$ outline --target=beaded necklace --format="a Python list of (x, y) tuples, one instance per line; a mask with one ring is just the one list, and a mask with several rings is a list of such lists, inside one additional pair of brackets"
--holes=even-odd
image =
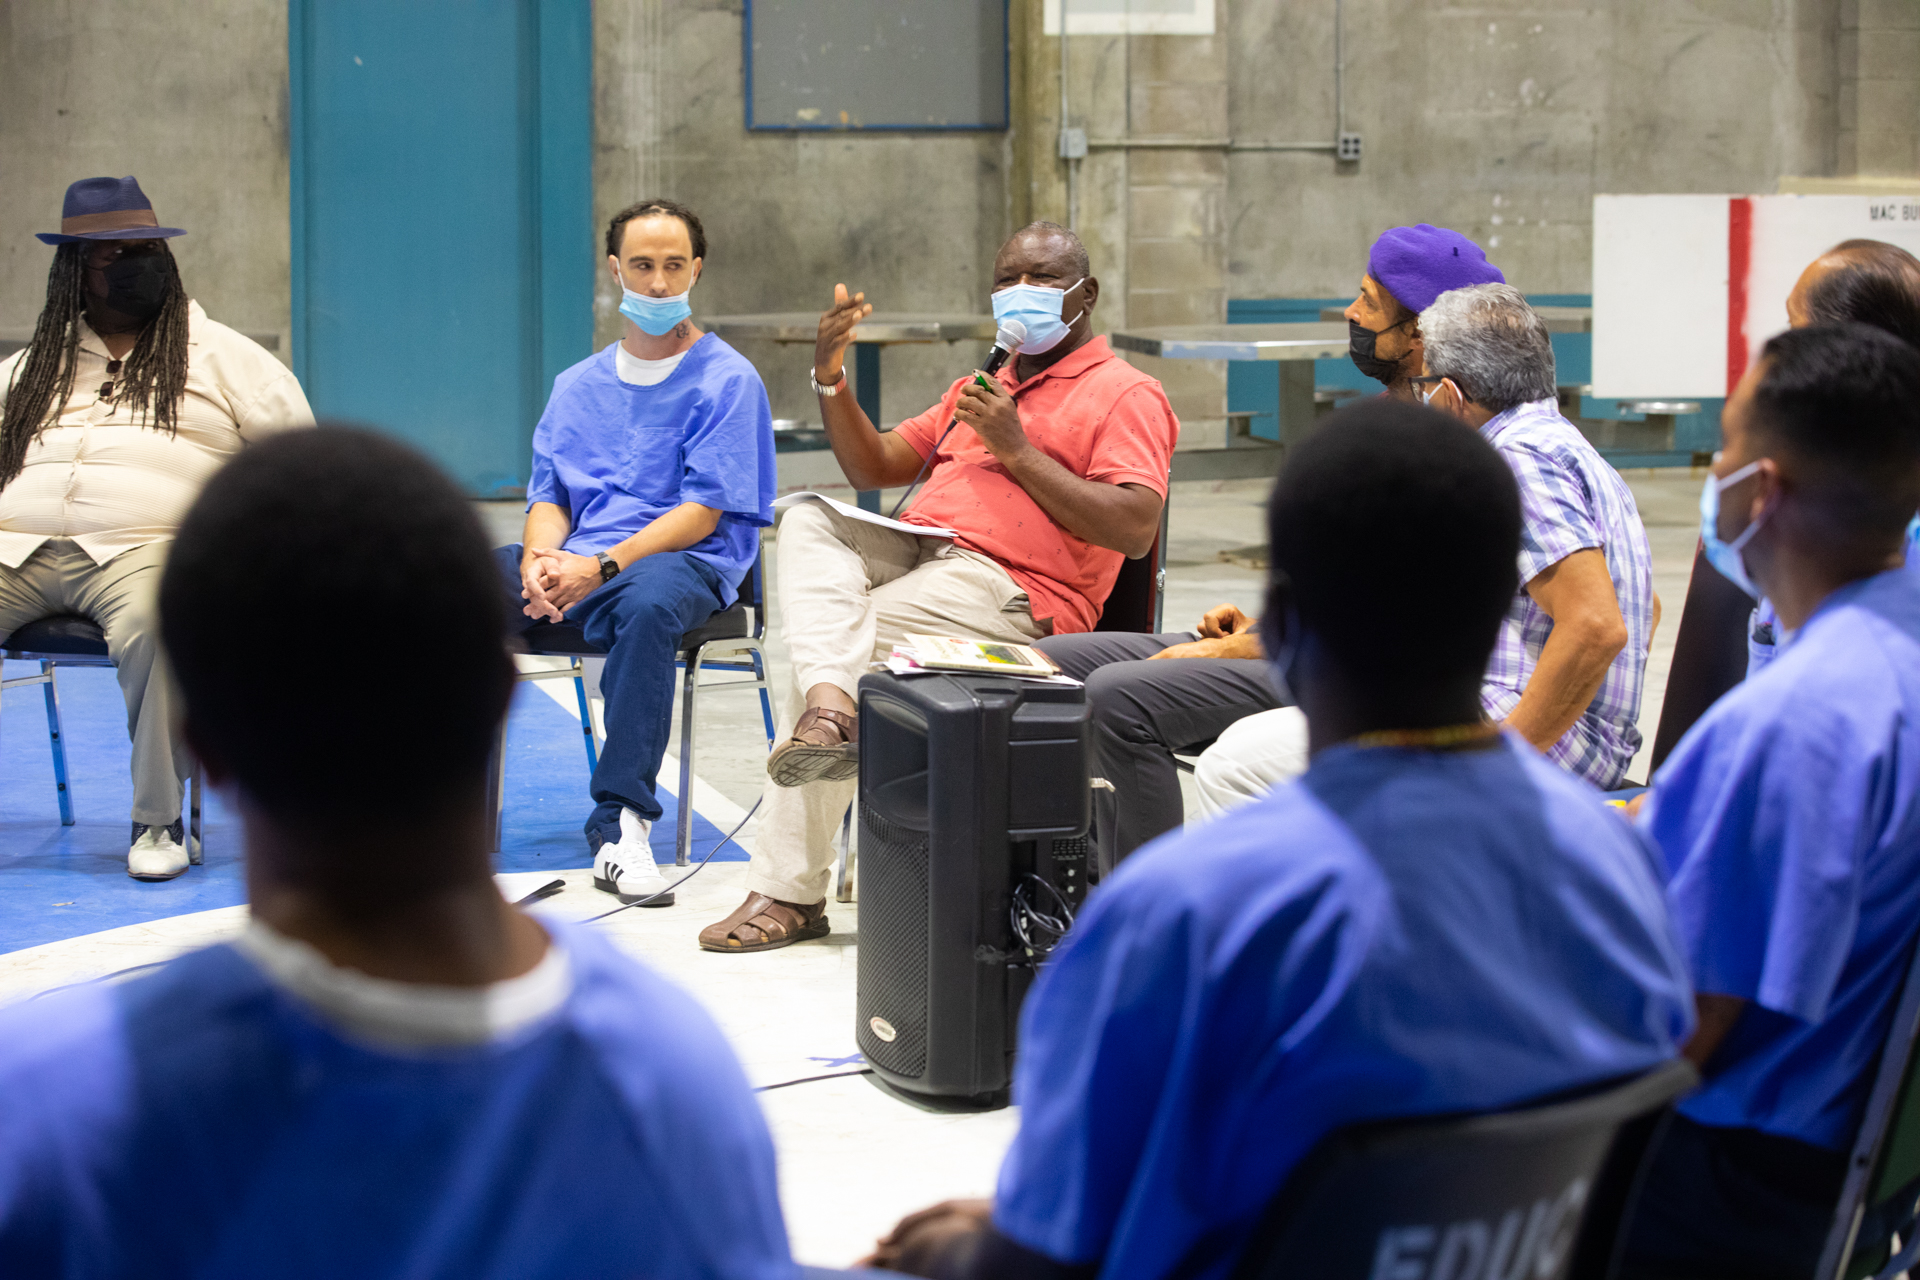
[(1501, 726), (1495, 723), (1477, 722), (1419, 730), (1380, 730), (1360, 734), (1348, 740), (1348, 744), (1360, 748), (1389, 747), (1446, 751), (1467, 749), (1484, 744), (1501, 733)]

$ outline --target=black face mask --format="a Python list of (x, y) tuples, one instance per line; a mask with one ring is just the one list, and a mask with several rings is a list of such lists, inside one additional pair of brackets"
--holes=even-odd
[(1388, 330), (1371, 331), (1349, 318), (1350, 342), (1350, 360), (1364, 375), (1384, 384), (1390, 384), (1399, 375), (1400, 360), (1386, 360), (1376, 355), (1375, 346), (1379, 334)]
[(112, 310), (144, 323), (157, 315), (169, 295), (173, 278), (170, 262), (160, 254), (121, 258), (101, 270), (108, 286), (103, 301)]

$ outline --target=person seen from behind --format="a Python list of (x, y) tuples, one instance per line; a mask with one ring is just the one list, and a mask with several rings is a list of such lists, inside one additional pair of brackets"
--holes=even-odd
[[(1429, 409), (1381, 397), (1340, 411), (1290, 456), (1271, 499), (1264, 643), (1307, 715), (1312, 763), (1302, 776), (1196, 830), (1169, 834), (1137, 851), (1094, 894), (1033, 988), (1022, 1015), (1015, 1089), (1021, 1120), (992, 1202), (952, 1202), (906, 1219), (878, 1248), (873, 1263), (927, 1277), (1226, 1277), (1267, 1204), (1322, 1137), (1359, 1121), (1502, 1108), (1651, 1069), (1674, 1058), (1692, 1025), (1691, 992), (1648, 845), (1590, 789), (1480, 714), (1481, 676), (1516, 587), (1522, 511), (1511, 470), (1490, 445)], [(1391, 561), (1404, 571), (1401, 593), (1378, 592), (1371, 569)]]
[(1881, 330), (1851, 323), (1790, 330), (1769, 340), (1723, 412), (1724, 446), (1704, 487), (1701, 535), (1709, 562), (1744, 590), (1772, 601), (1786, 640), (1779, 657), (1725, 695), (1685, 734), (1654, 778), (1639, 823), (1658, 845), (1671, 875), (1669, 896), (1699, 992), (1699, 1029), (1686, 1048), (1705, 1076), (1702, 1088), (1682, 1102), (1655, 1157), (1627, 1246), (1631, 1277), (1806, 1277), (1816, 1267), (1874, 1072), (1920, 929), (1920, 577), (1904, 567), (1906, 526), (1920, 502), (1920, 351)]
[[(128, 983), (81, 985), (0, 1012), (0, 1276), (526, 1278), (630, 1275), (785, 1280), (794, 1275), (776, 1195), (773, 1144), (738, 1064), (704, 1010), (591, 929), (537, 921), (506, 904), (490, 872), (487, 758), (515, 682), (497, 571), (469, 502), (423, 458), (389, 439), (346, 427), (285, 434), (243, 453), (210, 481), (180, 527), (161, 588), (161, 627), (184, 696), (186, 740), (242, 820), (251, 918), (235, 941), (192, 952)], [(384, 666), (349, 660), (323, 619), (386, 618), (425, 660)]]
[[(1786, 307), (1791, 327), (1856, 322), (1883, 330), (1920, 348), (1920, 259), (1900, 247), (1875, 240), (1853, 239), (1835, 246), (1804, 269), (1787, 300)], [(1778, 652), (1780, 625), (1770, 600), (1759, 599), (1748, 624), (1748, 677), (1758, 673)], [(1907, 526), (1906, 564), (1920, 573), (1920, 513)]]

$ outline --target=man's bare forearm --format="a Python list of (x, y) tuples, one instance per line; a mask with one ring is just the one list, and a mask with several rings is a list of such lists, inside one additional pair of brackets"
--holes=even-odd
[(1731, 1033), (1749, 1003), (1742, 998), (1710, 993), (1698, 993), (1695, 998), (1697, 1018), (1696, 1030), (1684, 1047), (1683, 1054), (1704, 1075), (1713, 1056)]
[(999, 458), (1014, 480), (1063, 528), (1090, 543), (1134, 557), (1148, 553), (1157, 537), (1161, 498), (1143, 485), (1126, 484), (1118, 485), (1083, 479), (1030, 443), (1026, 447)]
[(1507, 723), (1542, 752), (1554, 744), (1576, 723), (1598, 692), (1615, 657), (1625, 646), (1625, 630), (1616, 617), (1613, 627), (1603, 620), (1581, 619), (1556, 619), (1532, 675)]
[(829, 445), (848, 480), (856, 489), (880, 489), (909, 483), (920, 467), (922, 458), (909, 444), (889, 433), (880, 433), (854, 399), (849, 378), (834, 397), (818, 397)]
[(523, 528), (523, 562), (535, 547), (559, 548), (571, 533), (571, 518), (566, 510), (553, 503), (537, 502), (530, 506)]
[(691, 502), (680, 505), (656, 518), (637, 533), (608, 549), (607, 554), (624, 569), (648, 555), (688, 549), (713, 534), (723, 513), (718, 509)]

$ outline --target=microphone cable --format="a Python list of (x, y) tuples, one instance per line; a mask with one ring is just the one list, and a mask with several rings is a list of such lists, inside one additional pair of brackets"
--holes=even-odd
[[(1001, 323), (995, 337), (995, 344), (983, 371), (990, 376), (998, 372), (1026, 340), (1027, 332), (1023, 322), (1010, 319)], [(896, 520), (900, 511), (927, 473), (940, 448), (959, 422), (956, 414), (936, 442), (907, 488), (887, 518)]]
[[(760, 806), (764, 796), (755, 801), (732, 830), (712, 847), (699, 863), (688, 872), (662, 890), (646, 897), (580, 921), (581, 924), (597, 922), (624, 911), (643, 906), (671, 893), (691, 879), (710, 862), (721, 848), (732, 842), (737, 834), (754, 815)], [(690, 798), (679, 798), (679, 803), (690, 803)]]

